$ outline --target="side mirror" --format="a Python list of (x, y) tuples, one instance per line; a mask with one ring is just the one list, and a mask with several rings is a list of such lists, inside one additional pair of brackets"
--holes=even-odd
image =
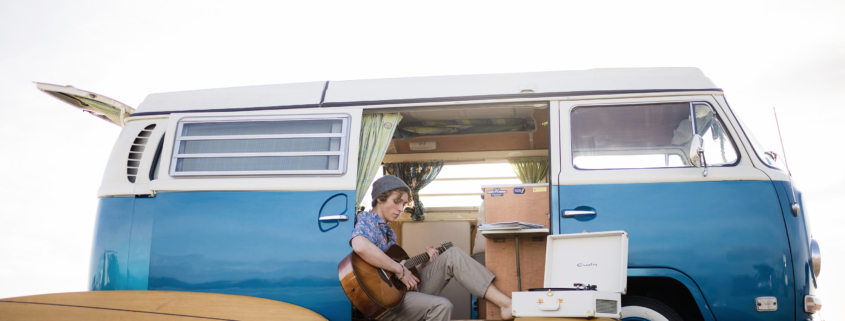
[(693, 166), (698, 167), (702, 167), (702, 162), (701, 162), (704, 150), (703, 149), (703, 138), (697, 134), (692, 137), (692, 141), (690, 147), (689, 154), (688, 152), (690, 162)]
[(706, 159), (704, 155), (703, 143), (703, 139), (700, 135), (696, 134), (692, 138), (691, 144), (690, 145), (689, 158), (692, 165), (699, 168), (704, 165), (704, 169), (702, 174), (705, 178), (708, 174), (708, 171)]

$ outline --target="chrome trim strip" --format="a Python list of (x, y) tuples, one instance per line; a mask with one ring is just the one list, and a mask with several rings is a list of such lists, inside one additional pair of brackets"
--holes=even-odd
[(811, 255), (812, 267), (814, 275), (816, 278), (820, 275), (821, 259), (820, 248), (818, 242), (814, 239), (812, 239), (811, 244)]
[(566, 216), (588, 215), (596, 215), (598, 214), (594, 211), (571, 210), (564, 210), (563, 215)]
[(350, 218), (346, 215), (333, 215), (329, 216), (324, 216), (319, 218), (319, 221), (332, 221), (336, 220), (341, 221), (346, 221)]
[(234, 157), (279, 157), (302, 156), (340, 156), (344, 153), (340, 151), (329, 151), (321, 152), (317, 152), (272, 152), (262, 153), (258, 152), (244, 153), (205, 153), (183, 154), (177, 154), (176, 158), (211, 158)]
[(300, 138), (329, 138), (344, 137), (343, 133), (334, 133), (330, 134), (322, 133), (315, 133), (313, 134), (289, 134), (267, 135), (231, 135), (209, 136), (183, 136), (179, 138), (180, 141), (193, 140), (221, 140), (244, 139), (277, 139)]

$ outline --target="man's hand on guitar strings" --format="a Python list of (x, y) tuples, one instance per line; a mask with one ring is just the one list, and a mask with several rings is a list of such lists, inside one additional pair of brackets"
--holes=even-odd
[(426, 251), (430, 257), (428, 263), (430, 263), (434, 262), (439, 255), (439, 251), (432, 246), (430, 246), (426, 248)]
[[(404, 267), (405, 261), (405, 260), (399, 262), (404, 270), (404, 275), (401, 279), (402, 282), (408, 290), (412, 291), (416, 290), (419, 280), (415, 277), (411, 271)], [(395, 276), (403, 276), (401, 272)]]

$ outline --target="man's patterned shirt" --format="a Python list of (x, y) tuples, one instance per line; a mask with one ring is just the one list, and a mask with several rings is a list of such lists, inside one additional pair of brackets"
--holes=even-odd
[(385, 251), (392, 245), (396, 245), (396, 235), (390, 226), (380, 217), (374, 211), (365, 211), (357, 214), (357, 222), (350, 238), (350, 245), (351, 243), (351, 239), (359, 235), (365, 237), (371, 242), (377, 246), (383, 251)]

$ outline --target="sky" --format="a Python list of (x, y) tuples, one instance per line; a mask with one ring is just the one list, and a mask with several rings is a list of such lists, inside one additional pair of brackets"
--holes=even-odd
[(532, 1), (400, 2), (105, 1), (0, 1), (0, 191), (0, 298), (37, 294), (86, 290), (88, 265), (97, 203), (96, 192), (119, 127), (94, 118), (36, 90), (33, 81), (68, 85), (102, 94), (136, 108), (149, 93), (312, 81), (636, 67), (698, 67), (724, 91), (729, 104), (767, 148), (782, 154), (773, 112), (776, 108), (788, 162), (799, 188), (805, 193), (805, 205), (823, 256), (819, 293), (826, 304), (821, 315), (824, 320), (845, 320), (845, 275), (845, 239), (842, 203), (845, 198), (845, 167), (836, 163), (845, 157), (845, 149), (832, 146), (845, 113), (845, 1), (730, 1), (690, 2), (664, 1), (542, 2)]

